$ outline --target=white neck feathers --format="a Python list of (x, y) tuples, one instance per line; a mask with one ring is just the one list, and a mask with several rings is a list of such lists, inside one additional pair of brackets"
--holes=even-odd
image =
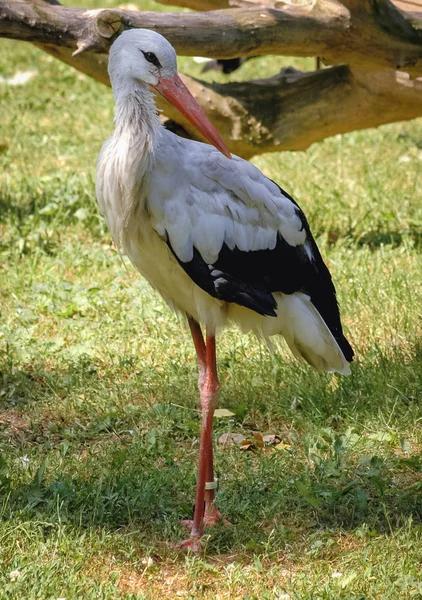
[(115, 117), (115, 130), (106, 148), (101, 154), (99, 160), (99, 173), (108, 165), (112, 174), (114, 190), (110, 195), (110, 200), (112, 204), (108, 210), (108, 222), (115, 242), (120, 246), (123, 242), (125, 230), (137, 219), (131, 219), (135, 211), (141, 216), (145, 208), (146, 198), (148, 187), (148, 176), (154, 165), (154, 154), (163, 128), (157, 115), (153, 95), (147, 86), (133, 81), (132, 85), (114, 80), (113, 89), (116, 104)]
[(154, 100), (153, 94), (145, 84), (130, 82), (131, 86), (127, 81), (122, 85), (113, 85), (116, 106), (115, 115), (115, 135), (129, 143), (133, 150), (135, 145), (137, 154), (152, 153), (161, 132), (162, 126), (158, 116)]

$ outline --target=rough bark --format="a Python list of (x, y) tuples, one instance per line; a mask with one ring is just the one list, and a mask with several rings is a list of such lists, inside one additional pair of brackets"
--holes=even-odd
[[(372, 73), (351, 70), (348, 66), (342, 65), (310, 73), (301, 73), (289, 68), (270, 80), (223, 84), (209, 84), (191, 79), (186, 82), (195, 96), (206, 110), (233, 152), (244, 157), (250, 157), (259, 153), (286, 150), (304, 150), (314, 143), (336, 134), (378, 126), (383, 124), (422, 116), (422, 80), (412, 80), (405, 74), (391, 70)], [(189, 123), (179, 116), (174, 107), (162, 105), (166, 115), (182, 124), (189, 133), (195, 134)]]
[[(422, 115), (422, 80), (413, 79), (391, 68), (380, 68), (378, 62), (390, 64), (393, 49), (403, 44), (407, 51), (394, 59), (394, 64), (404, 64), (414, 72), (421, 70), (419, 30), (405, 18), (398, 27), (390, 26), (386, 34), (381, 32), (376, 41), (370, 41), (377, 57), (367, 56), (353, 62), (310, 73), (302, 73), (289, 69), (268, 80), (225, 84), (210, 84), (185, 77), (186, 83), (222, 134), (232, 152), (247, 157), (264, 152), (283, 150), (304, 150), (311, 144), (332, 135), (400, 120), (410, 119)], [(212, 54), (218, 49), (229, 52), (230, 44), (221, 44), (221, 30), (215, 31), (216, 25), (222, 20), (227, 26), (225, 32), (229, 40), (248, 45), (247, 50), (256, 54), (267, 53), (262, 48), (281, 48), (280, 53), (292, 54), (291, 48), (278, 31), (284, 31), (297, 53), (316, 54), (326, 46), (342, 55), (350, 45), (351, 13), (357, 8), (369, 7), (368, 0), (346, 0), (348, 9), (332, 0), (320, 0), (318, 13), (312, 8), (307, 18), (298, 13), (304, 7), (292, 7), (293, 17), (277, 10), (258, 10), (262, 20), (257, 19), (257, 10), (227, 10), (197, 15), (98, 10), (94, 11), (62, 7), (53, 0), (48, 4), (40, 0), (24, 2), (0, 4), (0, 36), (31, 41), (45, 51), (107, 85), (109, 81), (106, 68), (108, 47), (117, 33), (130, 26), (154, 27), (165, 34), (183, 54)], [(194, 138), (198, 134), (177, 110), (159, 96), (156, 101), (168, 117), (184, 127)], [(372, 0), (372, 6), (377, 3), (379, 14), (378, 23), (387, 23), (389, 19), (380, 9), (392, 10), (388, 0)], [(307, 27), (317, 27), (319, 33), (307, 46), (303, 39)], [(192, 28), (184, 29), (187, 17), (205, 18), (193, 22)], [(258, 32), (249, 42), (243, 36), (244, 30), (251, 36), (256, 27)], [(380, 40), (389, 38), (390, 47), (383, 47)], [(232, 19), (242, 13), (241, 26)], [(267, 31), (268, 36), (264, 43), (261, 29)], [(286, 27), (289, 19), (298, 25)], [(367, 33), (361, 37), (364, 48)]]
[(346, 0), (341, 4), (335, 0), (300, 0), (299, 4), (278, 3), (276, 8), (235, 8), (198, 13), (158, 13), (117, 10), (85, 10), (38, 2), (4, 0), (0, 6), (0, 36), (40, 43), (105, 53), (118, 32), (131, 27), (154, 28), (167, 37), (179, 53), (187, 55), (200, 55), (216, 58), (278, 54), (294, 56), (321, 56), (330, 64), (346, 63), (361, 68), (392, 68), (405, 70), (414, 76), (422, 75), (422, 29), (420, 20), (412, 15), (402, 12), (388, 0)]

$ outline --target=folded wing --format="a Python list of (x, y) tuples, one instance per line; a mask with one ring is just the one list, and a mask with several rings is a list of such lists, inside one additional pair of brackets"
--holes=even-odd
[(297, 204), (288, 194), (251, 164), (237, 157), (228, 160), (216, 151), (201, 152), (203, 145), (197, 144), (197, 154), (192, 156), (189, 165), (177, 166), (177, 157), (161, 156), (168, 171), (152, 182), (150, 208), (155, 229), (164, 238), (180, 265), (195, 283), (212, 296), (221, 300), (238, 304), (270, 318), (276, 316), (277, 306), (273, 293), (278, 292), (289, 295), (299, 292), (306, 294), (324, 321), (348, 361), (352, 361), (353, 351), (343, 334), (334, 285), (313, 238), (305, 216)]

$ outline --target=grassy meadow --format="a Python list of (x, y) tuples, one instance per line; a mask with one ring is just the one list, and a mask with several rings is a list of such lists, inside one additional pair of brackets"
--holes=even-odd
[[(220, 481), (219, 506), (234, 527), (207, 530), (205, 554), (195, 557), (178, 552), (173, 546), (188, 535), (178, 521), (192, 515), (200, 422), (193, 346), (183, 321), (171, 313), (157, 294), (114, 249), (95, 202), (94, 181), (96, 155), (112, 128), (113, 105), (111, 91), (25, 43), (0, 40), (0, 475), (0, 600), (89, 600), (170, 599), (317, 600), (422, 599), (422, 177), (422, 119), (332, 138), (301, 153), (279, 153), (256, 158), (253, 162), (299, 200), (336, 282), (346, 332), (357, 353), (350, 378), (318, 374), (293, 359), (282, 343), (272, 355), (256, 338), (231, 330), (220, 335), (218, 356), (222, 389), (220, 405), (234, 415), (215, 419), (215, 441), (224, 433), (240, 433), (257, 443), (246, 451), (235, 445), (216, 444), (216, 468)], [(268, 57), (249, 61), (230, 78), (244, 79), (277, 73), (281, 65), (312, 66), (313, 62)], [(201, 66), (182, 57), (179, 69), (199, 77)], [(10, 79), (18, 72), (35, 72), (27, 84), (11, 86)], [(259, 433), (277, 435), (277, 445), (260, 448)], [(210, 72), (205, 78), (226, 81), (226, 76)]]

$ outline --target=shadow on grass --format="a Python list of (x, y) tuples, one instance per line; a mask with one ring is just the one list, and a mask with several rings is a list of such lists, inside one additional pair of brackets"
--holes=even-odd
[[(267, 551), (280, 549), (297, 535), (323, 529), (332, 532), (363, 527), (372, 532), (392, 532), (411, 517), (416, 524), (422, 521), (422, 458), (417, 447), (412, 447), (407, 437), (420, 411), (422, 372), (421, 348), (417, 348), (413, 358), (379, 356), (377, 364), (357, 365), (352, 376), (340, 388), (328, 393), (325, 378), (303, 371), (300, 382), (303, 392), (299, 407), (291, 404), (291, 389), (286, 385), (276, 391), (267, 378), (262, 386), (245, 390), (244, 403), (246, 415), (260, 409), (264, 397), (268, 400), (263, 421), (251, 425), (247, 417), (229, 424), (216, 421), (216, 436), (227, 430), (242, 431), (249, 426), (267, 432), (269, 425), (278, 427), (286, 448), (279, 450), (271, 448), (255, 452), (243, 452), (237, 447), (216, 449), (216, 462), (221, 482), (218, 501), (225, 516), (236, 526), (232, 529), (216, 528), (211, 544), (214, 551)], [(2, 518), (20, 518), (67, 523), (80, 527), (136, 531), (140, 542), (149, 547), (165, 542), (175, 542), (183, 535), (178, 520), (191, 516), (196, 473), (199, 416), (171, 404), (127, 405), (77, 405), (66, 417), (66, 405), (59, 400), (83, 384), (86, 394), (98, 392), (99, 376), (93, 368), (54, 374), (34, 370), (5, 372), (3, 376), (3, 399), (0, 408), (0, 443), (3, 450), (0, 466), (0, 493), (8, 498)], [(239, 392), (228, 383), (225, 400), (230, 406), (230, 396), (239, 400)], [(37, 402), (49, 408), (34, 417)], [(246, 381), (246, 373), (252, 365), (245, 364), (245, 374), (239, 372), (238, 381)], [(19, 463), (25, 455), (30, 457), (29, 470)], [(272, 372), (273, 358), (268, 358), (268, 370)], [(139, 429), (132, 430), (134, 421), (139, 422)], [(25, 414), (30, 405), (32, 420)], [(54, 404), (61, 416), (54, 417)]]
[[(402, 245), (405, 239), (409, 239), (414, 243), (416, 248), (422, 249), (422, 232), (419, 226), (405, 232), (396, 230), (378, 231), (371, 231), (357, 237), (356, 240), (359, 246), (368, 246), (372, 248), (378, 248), (381, 246), (389, 246), (398, 247)], [(357, 236), (352, 235), (352, 239)]]
[[(48, 254), (52, 254), (56, 246), (61, 244), (61, 234), (71, 226), (76, 225), (83, 219), (84, 228), (89, 230), (94, 239), (102, 233), (103, 228), (97, 208), (92, 201), (93, 193), (93, 184), (79, 179), (74, 176), (69, 176), (62, 179), (58, 178), (41, 184), (28, 179), (19, 181), (19, 186), (11, 192), (0, 190), (0, 223), (5, 225), (7, 232), (5, 250), (17, 245), (21, 254), (32, 252), (34, 248), (40, 248)], [(0, 249), (4, 245), (0, 242)]]

